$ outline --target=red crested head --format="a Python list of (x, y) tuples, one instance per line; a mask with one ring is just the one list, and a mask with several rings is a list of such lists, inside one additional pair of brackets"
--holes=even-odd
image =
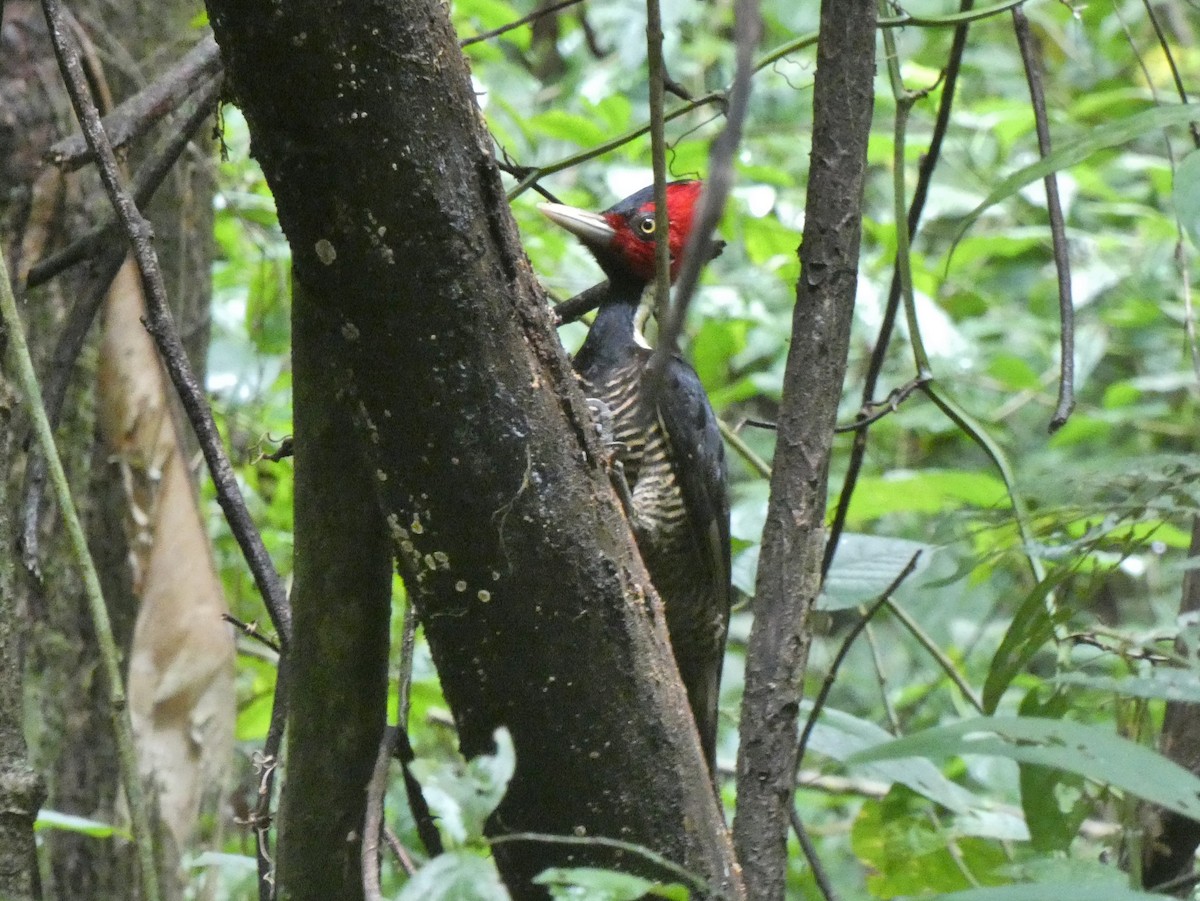
[[(599, 215), (556, 204), (542, 204), (541, 209), (551, 219), (577, 236), (591, 250), (610, 279), (634, 280), (648, 283), (655, 278), (655, 207), (653, 186), (649, 186), (624, 199)], [(677, 276), (693, 223), (696, 207), (703, 185), (700, 180), (670, 182), (666, 187), (668, 214), (668, 244), (670, 252), (670, 273), (672, 280)]]

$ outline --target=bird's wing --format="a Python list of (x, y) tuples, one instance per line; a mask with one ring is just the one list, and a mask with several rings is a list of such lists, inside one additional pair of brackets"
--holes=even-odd
[(666, 366), (657, 401), (658, 414), (669, 439), (677, 478), (691, 522), (696, 523), (698, 545), (712, 562), (713, 596), (723, 599), (727, 610), (730, 590), (729, 500), (724, 446), (716, 418), (700, 380), (693, 368), (681, 358), (672, 357)]
[(729, 501), (724, 447), (715, 415), (694, 368), (681, 359), (672, 357), (664, 372), (657, 400), (658, 415), (669, 440), (676, 478), (698, 549), (709, 569), (707, 601), (697, 615), (712, 617), (701, 629), (712, 636), (712, 644), (700, 652), (701, 659), (682, 660), (676, 647), (676, 658), (687, 685), (703, 748), (710, 769), (714, 767), (720, 680), (731, 603), (730, 564)]

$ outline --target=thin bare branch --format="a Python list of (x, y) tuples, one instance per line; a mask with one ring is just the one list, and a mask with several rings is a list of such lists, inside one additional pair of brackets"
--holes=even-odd
[(808, 742), (838, 674), (839, 670), (855, 640), (878, 611), (889, 602), (893, 594), (914, 571), (922, 553), (919, 549), (884, 591), (855, 623), (842, 642), (829, 667), (820, 689), (814, 699), (798, 743), (797, 769), (802, 762)]
[[(192, 112), (143, 166), (137, 172), (130, 186), (135, 203), (140, 207), (145, 206), (151, 199), (200, 126), (212, 115), (222, 84), (220, 77), (214, 77), (200, 87), (196, 94), (197, 100)], [(115, 215), (65, 247), (31, 267), (26, 277), (26, 288), (30, 289), (41, 285), (71, 266), (90, 258), (102, 248), (116, 241), (120, 231)]]
[(379, 870), (380, 862), (379, 846), (384, 824), (384, 800), (386, 792), (389, 763), (393, 755), (398, 731), (395, 726), (386, 726), (384, 731), (371, 777), (366, 789), (367, 798), (361, 846), (361, 871), (365, 901), (383, 901)]
[(545, 16), (554, 14), (564, 9), (584, 1), (582, 0), (561, 0), (559, 2), (540, 8), (525, 16), (497, 28), (460, 40), (458, 45), (463, 48), (496, 37), (534, 21)]
[[(1065, 424), (1075, 404), (1074, 393), (1074, 313), (1069, 256), (1065, 232), (1064, 218), (1055, 173), (1049, 173), (1044, 180), (1057, 275), (1060, 316), (1060, 378), (1057, 404), (1049, 426), (1051, 434)], [(1051, 141), (1046, 113), (1044, 88), (1042, 82), (1040, 46), (1032, 33), (1022, 7), (1015, 7), (1012, 12), (1015, 33), (1026, 73), (1034, 115), (1040, 154), (1044, 158), (1052, 152)]]
[(840, 896), (834, 888), (828, 874), (820, 860), (815, 847), (794, 805), (790, 809), (790, 819), (791, 825), (812, 872), (813, 878), (826, 901), (840, 901)]
[(733, 161), (740, 143), (748, 108), (754, 70), (754, 58), (763, 30), (759, 0), (736, 0), (734, 7), (735, 57), (736, 65), (733, 83), (729, 91), (725, 127), (712, 143), (706, 180), (677, 279), (674, 301), (667, 307), (667, 316), (661, 323), (658, 345), (648, 367), (646, 389), (652, 394), (657, 380), (671, 355), (675, 352), (680, 334), (703, 267), (713, 256), (713, 235), (723, 213), (733, 182)]
[[(102, 123), (113, 149), (119, 149), (147, 132), (156, 122), (173, 112), (190, 96), (214, 79), (220, 82), (222, 69), (218, 48), (211, 34), (201, 39), (178, 63), (142, 90), (128, 98), (103, 118)], [(52, 144), (46, 155), (48, 160), (66, 171), (72, 171), (96, 158), (84, 134), (77, 134)]]

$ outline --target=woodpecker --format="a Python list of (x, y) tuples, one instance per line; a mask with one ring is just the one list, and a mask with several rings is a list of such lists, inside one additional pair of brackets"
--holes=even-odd
[[(611, 432), (617, 483), (642, 557), (663, 604), (673, 652), (687, 694), (710, 773), (714, 772), (720, 678), (730, 611), (730, 554), (727, 467), (716, 417), (695, 370), (677, 354), (670, 357), (651, 396), (644, 382), (652, 351), (636, 326), (636, 314), (644, 292), (655, 279), (655, 207), (652, 187), (647, 187), (599, 214), (559, 204), (541, 204), (540, 209), (549, 219), (578, 237), (593, 254), (610, 281), (594, 321), (573, 363), (603, 429)], [(668, 232), (671, 280), (678, 274), (702, 186), (698, 180), (667, 184)]]

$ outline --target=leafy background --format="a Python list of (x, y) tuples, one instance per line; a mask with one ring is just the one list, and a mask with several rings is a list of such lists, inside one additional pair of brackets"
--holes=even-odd
[[(851, 625), (919, 548), (921, 565), (851, 647), (809, 743), (796, 804), (832, 881), (844, 897), (918, 895), (1027, 882), (1070, 884), (1058, 897), (1132, 898), (1110, 852), (1141, 837), (1135, 798), (1157, 798), (1178, 774), (1150, 751), (1165, 697), (1198, 698), (1195, 624), (1183, 628), (1191, 652), (1175, 671), (1152, 662), (1170, 656), (1200, 461), (1193, 454), (1199, 380), (1187, 328), (1194, 247), (1183, 234), (1200, 223), (1200, 160), (1178, 115), (1171, 127), (1140, 127), (1138, 118), (1174, 100), (1172, 75), (1142, 4), (1123, 0), (1078, 6), (1044, 0), (1024, 6), (1044, 55), (1048, 114), (1056, 148), (1086, 148), (1058, 177), (1066, 216), (1076, 311), (1076, 411), (1064, 428), (1049, 435), (1058, 371), (1058, 299), (1041, 181), (1013, 190), (964, 224), (1003, 180), (1039, 158), (1029, 93), (1008, 12), (972, 25), (947, 139), (911, 255), (916, 307), (937, 383), (973, 416), (1012, 466), (1017, 507), (994, 464), (965, 433), (918, 392), (871, 428), (866, 461), (818, 617), (806, 695), (814, 696)], [(791, 328), (809, 149), (814, 48), (810, 43), (758, 71), (733, 194), (720, 230), (729, 247), (708, 269), (684, 341), (720, 415), (760, 460), (771, 460), (773, 433), (744, 423), (774, 417)], [(525, 26), (467, 48), (481, 102), (499, 147), (515, 165), (545, 169), (542, 184), (564, 202), (599, 209), (651, 181), (647, 136), (590, 159), (590, 150), (642, 125), (648, 117), (643, 3), (611, 0), (563, 12), (549, 40)], [(291, 569), (291, 468), (263, 459), (290, 430), (289, 253), (238, 112), (227, 107), (216, 230), (219, 246), (208, 386), (266, 544), (285, 574)], [(503, 786), (504, 756), (469, 767), (456, 757), (453, 728), (427, 653), (418, 640), (409, 726), (421, 773), (453, 852), (410, 882), (386, 859), (383, 885), (391, 898), (504, 898), (486, 856), (475, 785)], [(841, 421), (853, 421), (895, 262), (893, 120), (896, 110), (881, 52), (855, 328)], [(768, 489), (761, 467), (735, 452), (733, 530), (738, 603), (726, 665), (718, 764), (732, 769), (755, 565)], [(671, 76), (696, 96), (725, 87), (732, 77), (731, 4), (662, 0)], [(910, 26), (893, 32), (906, 86), (928, 92), (912, 109), (904, 154), (910, 187), (932, 131), (952, 29)], [(585, 251), (536, 212), (537, 195), (525, 190), (512, 203), (532, 264), (550, 290), (563, 299), (601, 278)], [(241, 645), (238, 736), (248, 758), (266, 735), (273, 665), (256, 644)], [(668, 124), (670, 174), (703, 175), (709, 141), (721, 126), (718, 104), (704, 104)], [(253, 846), (234, 829), (221, 848), (192, 862), (216, 872), (221, 897), (244, 897), (253, 885)], [(259, 602), (209, 492), (213, 527), (230, 604), (246, 621), (260, 618)], [(817, 4), (764, 0), (763, 54), (816, 31)], [(499, 27), (531, 11), (529, 2), (455, 0), (452, 11), (462, 37)], [(1197, 71), (1196, 8), (1182, 2), (1159, 7), (1184, 82)], [(606, 874), (546, 874), (561, 897), (636, 898), (650, 888)], [(903, 323), (888, 350), (880, 395), (906, 383), (916, 372)], [(978, 710), (1048, 719), (1040, 735), (979, 732)], [(388, 797), (388, 819), (418, 864), (421, 848), (400, 786)], [(793, 838), (790, 897), (820, 898), (810, 869)], [(838, 497), (851, 435), (836, 444), (830, 507)], [(913, 0), (903, 11), (937, 17), (957, 8), (939, 0)], [(1049, 753), (1064, 740), (1102, 751), (1098, 761)], [(394, 629), (398, 649), (405, 593), (397, 580)], [(911, 736), (907, 757), (880, 746), (893, 736)], [(569, 350), (582, 339), (584, 325), (561, 330)], [(1029, 540), (1017, 529), (1016, 507), (1025, 508)], [(655, 889), (669, 898), (687, 895), (679, 884)], [(725, 780), (724, 799), (733, 816), (732, 780)]]

